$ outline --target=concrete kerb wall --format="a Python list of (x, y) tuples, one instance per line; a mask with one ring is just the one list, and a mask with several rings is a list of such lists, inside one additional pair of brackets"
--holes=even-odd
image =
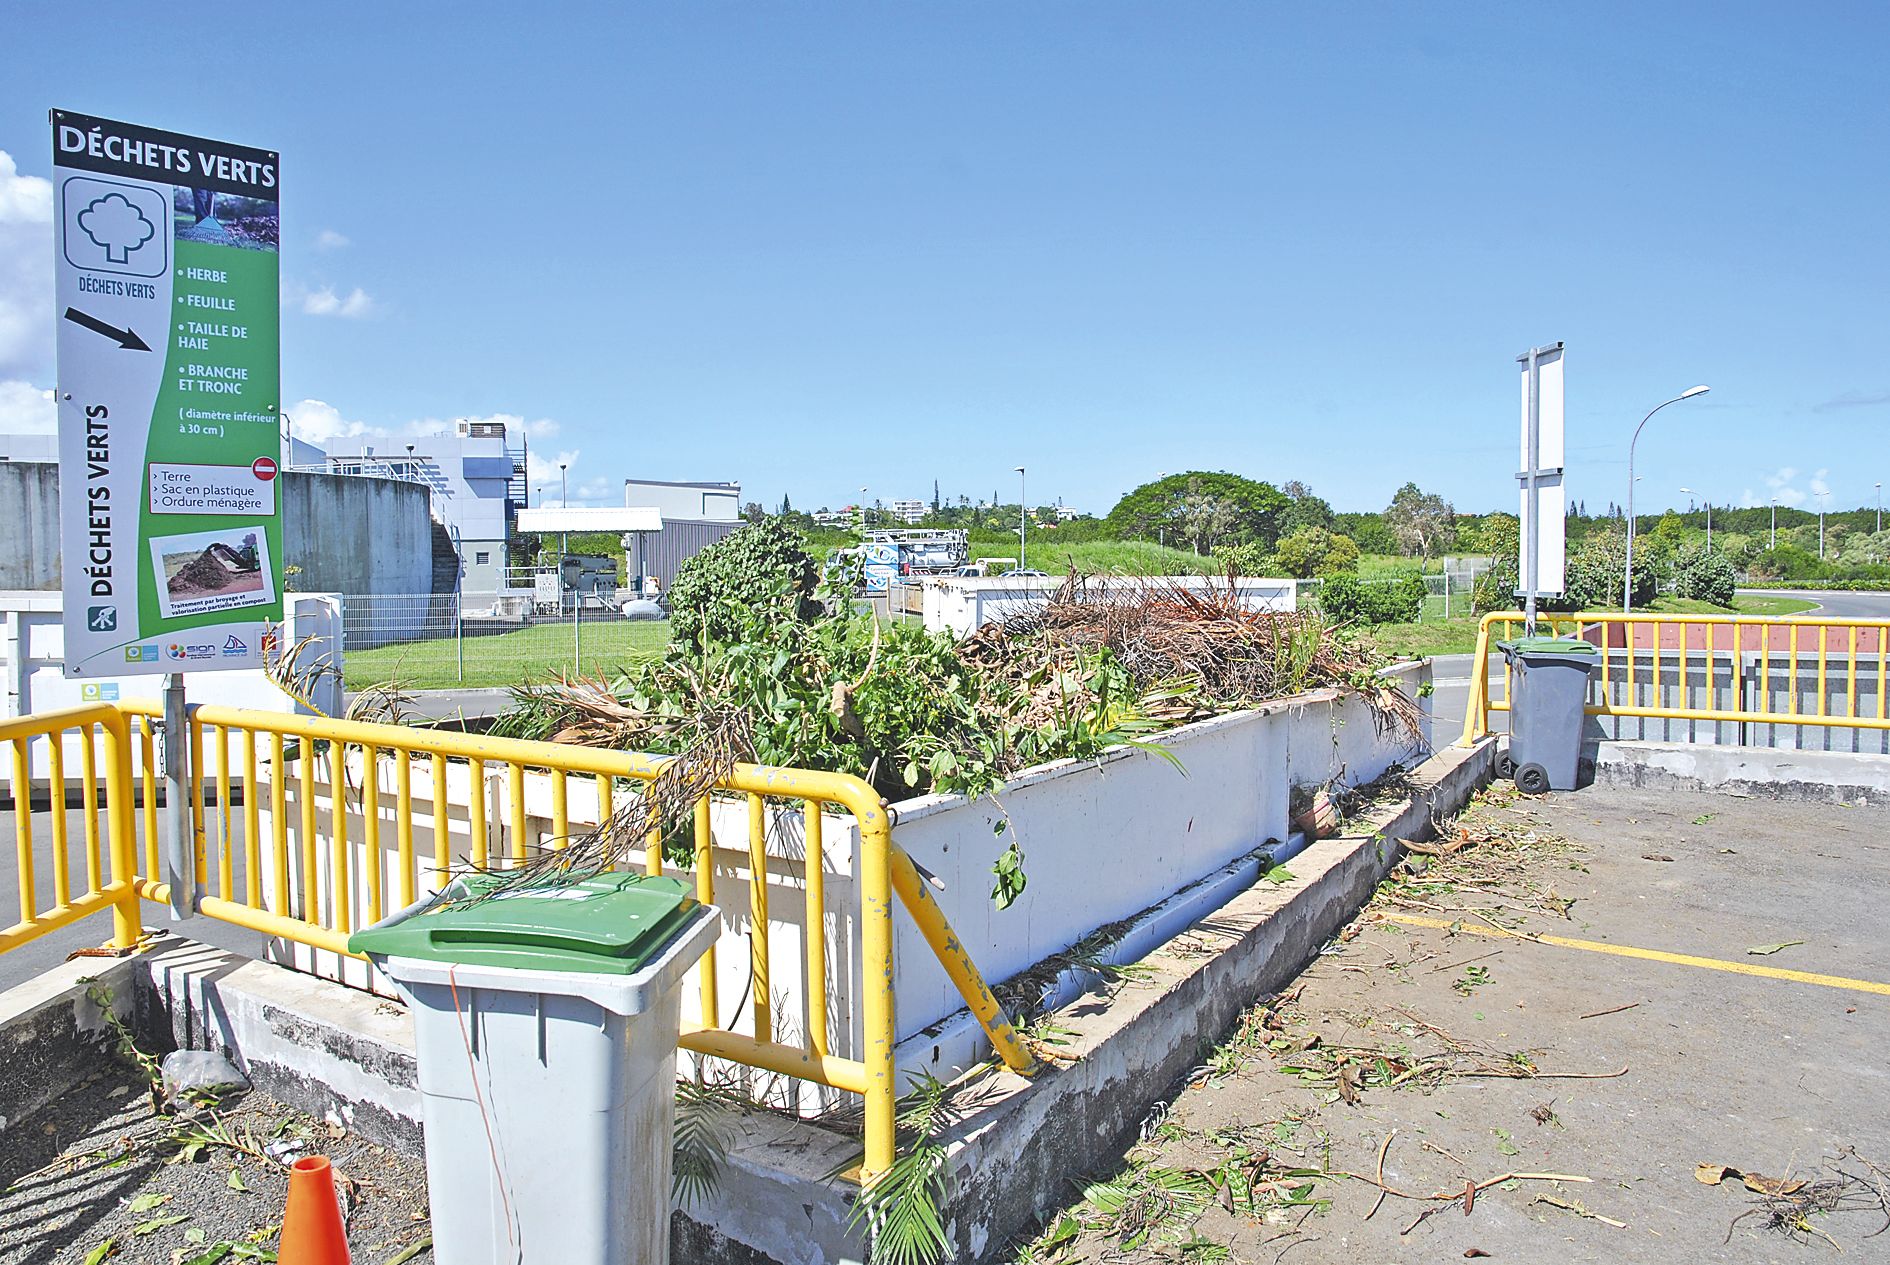
[[(983, 626), (1041, 606), (1063, 587), (1067, 579), (1061, 576), (1004, 576), (996, 577), (925, 577), (920, 581), (923, 624), (928, 632), (949, 631), (962, 639)], [(1159, 589), (1180, 589), (1199, 594), (1227, 594), (1230, 582), (1223, 576), (1092, 576), (1083, 581), (1090, 594), (1135, 592), (1153, 586)], [(1298, 584), (1296, 580), (1241, 577), (1232, 582), (1232, 591), (1245, 610), (1289, 612), (1297, 608)]]
[(134, 1014), (139, 965), (135, 959), (78, 958), (62, 964), (0, 994), (0, 1148), (5, 1148), (7, 1131), (61, 1095), (78, 1079), (74, 1072), (105, 1058), (113, 1036), (95, 997), (128, 1006)]
[[(895, 838), (938, 883), (934, 898), (986, 978), (1003, 979), (1069, 947), (1098, 928), (1138, 914), (1288, 835), (1288, 806), (1295, 786), (1369, 783), (1394, 764), (1413, 765), (1428, 751), (1428, 662), (1400, 664), (1385, 673), (1426, 709), (1419, 738), (1387, 725), (1362, 698), (1341, 690), (1318, 690), (1174, 729), (1158, 737), (1183, 769), (1146, 750), (1122, 748), (1093, 761), (1060, 761), (1022, 772), (997, 797), (922, 796), (895, 806)], [(901, 1079), (921, 1070), (947, 1080), (990, 1053), (956, 989), (909, 919), (895, 920), (895, 970)], [(770, 939), (777, 968), (773, 1014), (778, 1039), (797, 1040), (810, 1020), (803, 962), (804, 850), (797, 804), (770, 810)], [(856, 999), (862, 996), (855, 893), (859, 840), (850, 816), (830, 814), (823, 829), (831, 980), (827, 1012), (832, 1052), (857, 1058), (865, 1042)], [(748, 990), (749, 870), (745, 805), (729, 802), (712, 813), (724, 940), (717, 960), (720, 997), (738, 999)], [(300, 970), (395, 995), (360, 962), (277, 941), (268, 956)], [(466, 856), (470, 842), (471, 772), (465, 765), (449, 764), (445, 786), (450, 855)], [(1024, 854), (1030, 884), (1012, 907), (998, 911), (989, 897), (993, 861), (1014, 839)], [(510, 812), (505, 769), (489, 765), (481, 788), (489, 849), (501, 849)], [(411, 773), (416, 854), (433, 855), (433, 776), (424, 764)], [(553, 831), (550, 778), (534, 771), (524, 777), (524, 813), (531, 828), (546, 835)], [(584, 830), (598, 816), (595, 788), (587, 777), (570, 783), (567, 807), (572, 830)], [(378, 777), (381, 806), (396, 802), (391, 766), (370, 774), (352, 751), (346, 784), (359, 788)], [(351, 872), (366, 873), (361, 791), (349, 794)], [(285, 787), (284, 823), (292, 856), (300, 854), (300, 782), (290, 777)], [(795, 1090), (804, 1109), (836, 1105), (846, 1098), (804, 1083)], [(334, 874), (324, 865), (316, 878), (323, 909), (335, 909)], [(385, 873), (396, 873), (395, 833), (384, 825), (380, 835)], [(320, 774), (313, 785), (324, 821), (330, 810), (332, 784)], [(694, 1020), (700, 992), (693, 976), (684, 988), (684, 1015)], [(752, 1014), (744, 1008), (718, 1018), (752, 1034)], [(273, 853), (263, 850), (263, 891), (274, 896)], [(273, 830), (273, 804), (259, 792), (263, 837)], [(357, 885), (355, 924), (370, 920)], [(291, 909), (298, 900), (300, 880), (291, 876)]]
[[(1412, 799), (1373, 816), (1362, 834), (1318, 843), (1292, 862), (1293, 881), (1248, 887), (1143, 958), (1153, 974), (1100, 1003), (1086, 1001), (1063, 1012), (1079, 1062), (1025, 1078), (989, 1073), (963, 1092), (966, 1113), (948, 1136), (948, 1222), (957, 1261), (991, 1260), (1057, 1202), (1095, 1157), (1123, 1141), (1254, 998), (1280, 987), (1357, 909), (1398, 854), (1395, 838), (1424, 838), (1434, 812), (1449, 812), (1490, 775), (1492, 742), (1434, 756), (1414, 774)], [(217, 1048), (232, 1057), (262, 1092), (386, 1144), (417, 1151), (420, 1111), (411, 1022), (402, 1009), (373, 996), (176, 939), (125, 961), (80, 960), (0, 997), (0, 1052), (45, 1041), (48, 1056), (0, 1083), (0, 1109), (25, 1114), (71, 1084), (72, 1059), (96, 1057), (106, 1031), (83, 981), (96, 976), (152, 1048)], [(846, 1229), (850, 1189), (827, 1178), (858, 1158), (857, 1140), (815, 1125), (756, 1110), (738, 1120), (713, 1202), (683, 1211), (673, 1221), (678, 1263), (861, 1261), (862, 1243)], [(1159, 926), (1160, 906), (1136, 922)]]
[(1666, 742), (1604, 741), (1595, 747), (1597, 784), (1648, 790), (1716, 791), (1779, 800), (1867, 804), (1890, 802), (1890, 756), (1866, 754)]

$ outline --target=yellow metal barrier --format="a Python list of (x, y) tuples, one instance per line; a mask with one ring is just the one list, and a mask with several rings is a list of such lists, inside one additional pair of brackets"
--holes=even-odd
[[(1600, 669), (1585, 714), (1724, 724), (1794, 725), (1830, 729), (1890, 730), (1890, 620), (1616, 612), (1538, 615), (1538, 631), (1589, 641), (1598, 648)], [(1522, 635), (1526, 616), (1514, 611), (1487, 613), (1479, 624), (1463, 738), (1467, 745), (1490, 732), (1490, 713), (1510, 710), (1510, 671), (1506, 662), (1500, 667), (1502, 693), (1491, 690), (1490, 654), (1495, 643)]]
[[(200, 705), (188, 712), (197, 909), (202, 915), (346, 957), (349, 934), (449, 882), (456, 864), (505, 868), (544, 848), (562, 847), (571, 835), (571, 778), (592, 780), (600, 819), (609, 819), (620, 787), (650, 781), (669, 763), (663, 756)], [(740, 764), (718, 784), (714, 800), (745, 804), (750, 920), (749, 1035), (721, 1026), (713, 949), (701, 965), (701, 1027), (680, 1034), (688, 1050), (863, 1095), (865, 1102), (865, 1182), (884, 1172), (893, 1159), (895, 1098), (892, 900), (900, 897), (1008, 1067), (1028, 1072), (1033, 1061), (904, 854), (892, 842), (890, 814), (876, 792), (858, 777)], [(98, 727), (107, 732), (112, 882), (72, 897), (66, 890), (63, 847), (56, 847), (55, 904), (23, 913), (23, 923), (0, 935), (0, 950), (110, 905), (119, 910), (118, 944), (137, 942), (137, 895), (163, 903), (171, 896), (159, 867), (155, 733), (162, 711), (152, 704), (130, 703), (37, 717), (0, 728), (0, 743), (18, 733), (17, 753), (31, 736)], [(862, 1058), (841, 1057), (828, 1049), (826, 881), (822, 826), (825, 805), (851, 813), (860, 833), (858, 934), (861, 956)], [(804, 828), (805, 966), (809, 1033), (801, 1045), (781, 1041), (770, 982), (777, 979), (769, 931), (769, 803), (798, 800)], [(694, 876), (698, 897), (712, 904), (717, 893), (710, 796), (693, 813)], [(432, 804), (430, 852), (415, 846), (417, 781)], [(33, 891), (29, 826), (21, 824), (22, 892)], [(528, 809), (528, 778), (533, 787), (548, 779), (549, 818)], [(663, 871), (661, 836), (644, 840), (644, 869)], [(137, 799), (142, 798), (146, 843), (140, 877), (134, 827)], [(136, 779), (130, 757), (134, 726), (142, 756)]]
[[(10, 790), (15, 821), (15, 854), (20, 920), (0, 931), (0, 953), (108, 908), (114, 916), (113, 946), (130, 949), (143, 938), (136, 880), (137, 863), (130, 731), (125, 715), (110, 705), (98, 705), (0, 721), (0, 749), (10, 748)], [(79, 808), (83, 873), (75, 891), (71, 852), (73, 844), (65, 792), (69, 760), (75, 747), (85, 799)], [(43, 812), (34, 808), (33, 748), (42, 744), (46, 760), (46, 805)], [(37, 861), (42, 837), (49, 846), (50, 884), (42, 883)], [(102, 803), (98, 793), (99, 738), (103, 736), (106, 793)]]

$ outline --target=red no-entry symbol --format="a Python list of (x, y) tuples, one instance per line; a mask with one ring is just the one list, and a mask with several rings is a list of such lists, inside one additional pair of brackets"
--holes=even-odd
[(256, 479), (263, 482), (271, 481), (276, 477), (278, 470), (277, 462), (272, 458), (265, 456), (256, 459), (252, 465), (252, 472)]

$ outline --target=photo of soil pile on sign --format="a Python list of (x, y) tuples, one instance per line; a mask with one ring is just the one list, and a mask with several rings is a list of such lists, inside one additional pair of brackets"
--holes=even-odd
[(266, 541), (259, 524), (154, 539), (151, 543), (152, 560), (161, 581), (159, 595), (165, 617), (186, 615), (270, 603), (274, 598)]

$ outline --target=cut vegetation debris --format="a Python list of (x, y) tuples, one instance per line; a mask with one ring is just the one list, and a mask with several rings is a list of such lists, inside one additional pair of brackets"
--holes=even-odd
[(688, 566), (673, 589), (676, 637), (661, 660), (628, 664), (618, 673), (523, 686), (495, 734), (678, 754), (739, 715), (750, 739), (743, 760), (859, 775), (892, 800), (934, 791), (978, 796), (1022, 769), (1057, 759), (1090, 759), (1182, 724), (1324, 686), (1364, 697), (1382, 724), (1419, 733), (1420, 707), (1378, 674), (1388, 661), (1365, 641), (1328, 628), (1314, 612), (1277, 614), (1245, 611), (1231, 582), (1194, 592), (1154, 579), (1093, 584), (1074, 573), (1046, 602), (984, 629), (963, 644), (905, 622), (883, 626), (851, 600), (849, 576), (830, 577), (816, 586), (814, 564), (757, 526), (734, 532), (690, 561), (729, 578), (723, 588), (688, 583)]
[(1818, 1241), (1841, 1252), (1843, 1248), (1815, 1220), (1839, 1214), (1860, 1214), (1879, 1223), (1862, 1234), (1868, 1240), (1890, 1232), (1890, 1170), (1859, 1155), (1855, 1148), (1847, 1148), (1804, 1176), (1769, 1177), (1719, 1164), (1701, 1163), (1694, 1174), (1701, 1183), (1714, 1186), (1733, 1180), (1758, 1196), (1752, 1207), (1734, 1217), (1727, 1231), (1727, 1242), (1740, 1225), (1756, 1218), (1764, 1228), (1800, 1242)]

